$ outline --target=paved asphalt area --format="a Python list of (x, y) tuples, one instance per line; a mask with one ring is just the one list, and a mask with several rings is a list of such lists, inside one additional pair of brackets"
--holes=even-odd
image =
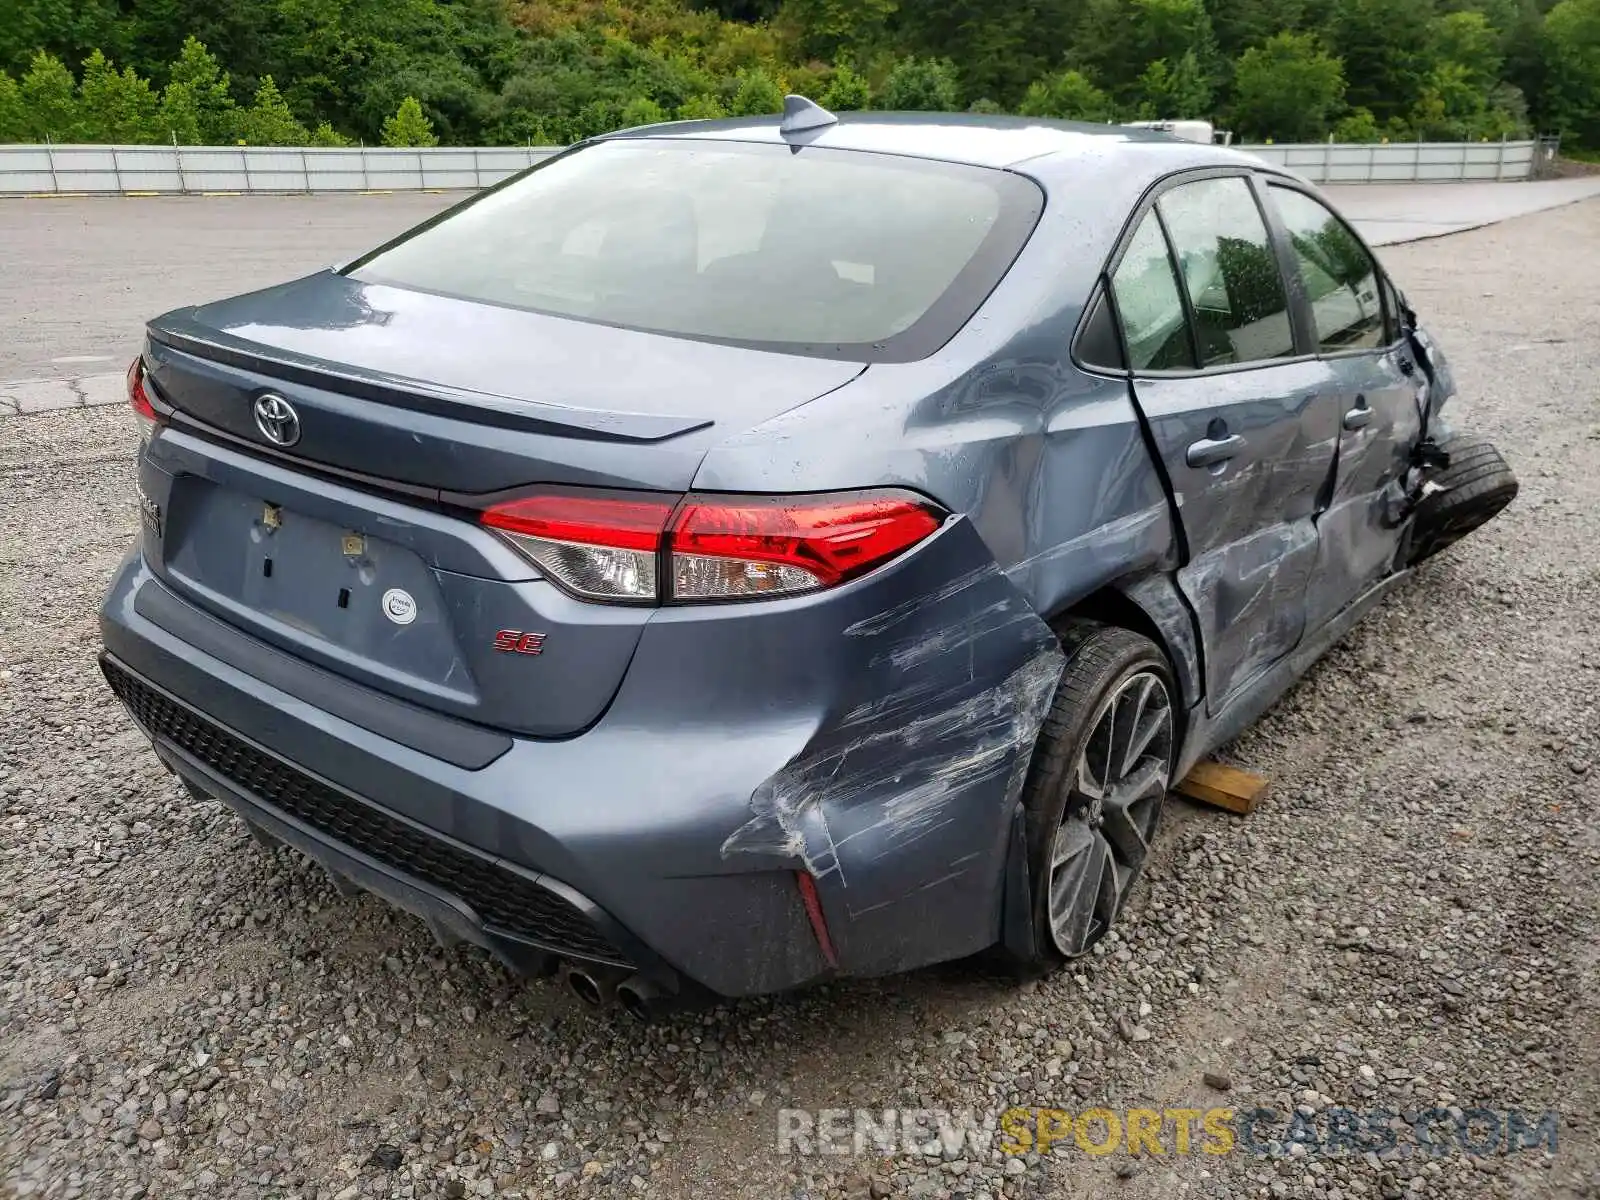
[[(1463, 391), (1450, 417), (1499, 443), (1522, 479), (1522, 495), (1502, 517), (1419, 571), (1228, 752), (1273, 781), (1260, 809), (1242, 819), (1172, 799), (1147, 873), (1121, 923), (1092, 955), (1046, 980), (1022, 986), (971, 963), (721, 1007), (649, 1027), (586, 1009), (553, 984), (519, 982), (471, 948), (437, 949), (420, 923), (367, 897), (341, 898), (303, 858), (256, 847), (226, 810), (178, 788), (108, 694), (95, 666), (95, 604), (137, 530), (129, 466), (135, 422), (123, 405), (0, 417), (0, 1197), (146, 1198), (569, 1197), (789, 1200), (1042, 1200), (1592, 1198), (1600, 1194), (1600, 416), (1597, 405), (1600, 199), (1384, 253), (1453, 360)], [(440, 198), (0, 203), (4, 347), (12, 369), (72, 353), (125, 354), (129, 330), (148, 312), (333, 259), (420, 216)], [(948, 1110), (980, 1116), (1013, 1105), (1162, 1113), (1154, 1150), (1090, 1153), (1072, 1135), (1013, 1157), (980, 1137), (923, 1153), (809, 1155), (779, 1142), (780, 1109)], [(1239, 1113), (1232, 1152), (1195, 1130), (1183, 1153), (1178, 1111)]]

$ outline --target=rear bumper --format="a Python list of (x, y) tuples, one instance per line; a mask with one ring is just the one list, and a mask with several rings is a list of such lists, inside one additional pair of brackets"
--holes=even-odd
[(670, 983), (674, 974), (592, 902), (561, 883), (463, 845), (317, 779), (263, 751), (134, 673), (107, 651), (99, 660), (108, 684), (155, 745), (158, 755), (173, 771), (205, 793), (225, 802), (249, 823), (310, 856), (331, 873), (423, 918), (442, 941), (465, 940), (478, 944), (524, 974), (541, 974), (560, 956), (637, 969)]
[[(652, 623), (610, 712), (582, 736), (552, 742), (513, 737), (470, 756), (455, 731), (428, 729), (429, 714), (373, 711), (296, 659), (263, 667), (254, 638), (224, 625), (200, 641), (177, 613), (194, 607), (171, 592), (135, 550), (120, 569), (100, 613), (108, 679), (175, 772), (340, 875), (427, 919), (438, 932), (482, 945), (519, 970), (538, 972), (551, 956), (632, 966), (672, 987), (682, 979), (726, 996), (781, 991), (833, 973), (879, 974), (973, 953), (999, 938), (1004, 870), (1016, 792), (1061, 664), (1053, 637), (989, 561), (971, 528), (957, 522), (907, 561), (830, 597), (774, 604), (763, 621), (720, 621), (681, 610)], [(796, 870), (814, 875), (837, 959), (831, 964), (818, 945), (797, 885)]]

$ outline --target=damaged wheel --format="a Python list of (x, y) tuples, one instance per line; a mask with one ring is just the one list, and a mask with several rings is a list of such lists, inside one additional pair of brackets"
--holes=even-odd
[(1459, 439), (1447, 444), (1451, 463), (1431, 480), (1432, 486), (1419, 502), (1415, 511), (1407, 563), (1412, 566), (1436, 554), (1484, 524), (1509, 505), (1519, 492), (1517, 479), (1495, 446), (1488, 441)]
[(1084, 623), (1071, 626), (1063, 642), (1069, 658), (1039, 738), (1023, 796), (1026, 811), (1036, 967), (1048, 965), (1086, 953), (1113, 923), (1141, 872), (1158, 826), (1177, 748), (1172, 677), (1164, 654), (1149, 638), (1118, 628)]

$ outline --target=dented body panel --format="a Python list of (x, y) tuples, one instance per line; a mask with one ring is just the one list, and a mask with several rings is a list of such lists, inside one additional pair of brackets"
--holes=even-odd
[[(1188, 559), (1177, 572), (1178, 583), (1199, 619), (1207, 667), (1207, 702), (1213, 710), (1292, 649), (1303, 635), (1319, 540), (1318, 495), (1333, 471), (1338, 431), (1337, 400), (1323, 389), (1322, 366), (1314, 361), (1285, 367), (1182, 379), (1137, 378), (1133, 386), (1166, 465), (1186, 537)], [(1207, 468), (1190, 467), (1186, 449), (1197, 442), (1238, 435), (1244, 446), (1236, 457)]]

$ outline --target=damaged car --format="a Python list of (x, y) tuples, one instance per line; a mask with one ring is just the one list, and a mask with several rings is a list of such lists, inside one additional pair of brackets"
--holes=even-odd
[(110, 586), (101, 615), (105, 679), (184, 785), (233, 807), (265, 841), (297, 847), (347, 889), (367, 889), (530, 975), (561, 971), (579, 996), (649, 1017), (695, 998), (746, 996), (996, 951), (1035, 971), (1086, 953), (1117, 919), (1152, 847), (1169, 784), (1252, 721), (1414, 568), (1510, 503), (1517, 483), (1493, 445), (1448, 427), (1440, 410), (1456, 389), (1446, 361), (1372, 251), (1312, 185), (1243, 153), (1132, 128), (925, 114), (832, 114), (792, 96), (783, 116), (626, 130), (571, 147), (350, 262), (284, 284), (155, 318), (127, 381), (139, 425), (140, 537)]

